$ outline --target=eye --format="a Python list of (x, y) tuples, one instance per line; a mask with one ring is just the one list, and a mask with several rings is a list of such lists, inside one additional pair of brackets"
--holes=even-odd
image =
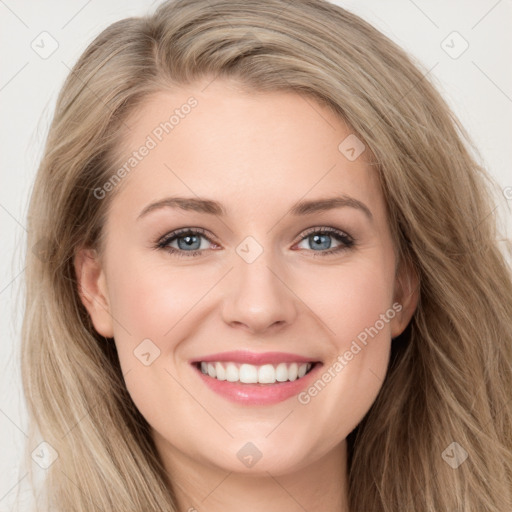
[[(170, 253), (179, 257), (196, 257), (201, 255), (204, 251), (208, 249), (208, 242), (219, 248), (206, 234), (206, 230), (199, 228), (184, 228), (167, 234), (161, 238), (156, 243), (155, 248), (165, 250)], [(355, 244), (354, 239), (346, 233), (337, 229), (328, 227), (315, 227), (306, 231), (299, 243), (304, 243), (309, 244), (313, 249), (305, 248), (311, 251), (313, 256), (325, 256), (343, 251), (352, 248)], [(332, 241), (329, 239), (335, 239), (338, 244), (332, 248)], [(207, 243), (202, 243), (203, 239)]]
[[(340, 252), (351, 248), (355, 245), (355, 241), (351, 236), (344, 232), (334, 228), (327, 227), (317, 228), (310, 228), (303, 237), (300, 242), (312, 247), (313, 256), (325, 256)], [(339, 245), (332, 247), (332, 241), (333, 237)]]
[(207, 249), (207, 244), (202, 244), (201, 239), (206, 240), (211, 243), (214, 243), (205, 235), (206, 231), (200, 228), (184, 228), (167, 234), (158, 241), (155, 248), (163, 249), (180, 257), (192, 257), (199, 256), (202, 252), (202, 251)]

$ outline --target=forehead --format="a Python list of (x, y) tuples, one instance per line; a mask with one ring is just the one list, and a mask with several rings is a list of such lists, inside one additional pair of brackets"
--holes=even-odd
[(364, 147), (349, 127), (330, 109), (307, 96), (288, 91), (250, 92), (231, 81), (217, 79), (210, 83), (205, 82), (156, 93), (146, 99), (125, 121), (128, 126), (119, 151), (119, 165), (125, 167), (121, 195), (132, 205), (173, 194), (214, 198), (230, 207), (260, 207), (279, 203), (291, 205), (301, 198), (345, 194), (371, 202), (378, 208), (383, 204), (376, 172), (369, 163), (369, 151), (365, 150), (355, 160), (353, 148), (358, 154)]

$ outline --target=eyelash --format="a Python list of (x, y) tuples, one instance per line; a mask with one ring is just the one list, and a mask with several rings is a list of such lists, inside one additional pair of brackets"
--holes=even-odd
[[(180, 257), (195, 257), (200, 256), (205, 249), (200, 249), (192, 251), (186, 251), (167, 246), (172, 242), (177, 239), (187, 235), (201, 235), (210, 242), (214, 244), (206, 234), (206, 230), (199, 228), (183, 228), (169, 233), (158, 239), (154, 247), (156, 249), (163, 249), (175, 256)], [(320, 228), (308, 228), (298, 243), (302, 241), (312, 234), (328, 234), (343, 244), (335, 248), (322, 251), (317, 251), (309, 250), (313, 253), (313, 257), (324, 257), (350, 249), (355, 246), (355, 239), (346, 233), (337, 229), (328, 227)]]

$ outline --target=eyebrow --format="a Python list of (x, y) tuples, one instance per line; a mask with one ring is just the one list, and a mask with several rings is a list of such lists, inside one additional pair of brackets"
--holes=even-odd
[[(153, 211), (164, 208), (178, 208), (187, 211), (191, 211), (218, 216), (225, 216), (226, 212), (221, 203), (209, 199), (189, 197), (169, 197), (150, 204), (143, 209), (137, 219), (141, 218)], [(344, 195), (338, 197), (324, 198), (296, 202), (288, 212), (294, 216), (303, 216), (315, 213), (329, 211), (336, 208), (349, 207), (357, 209), (361, 211), (372, 221), (373, 217), (372, 213), (366, 205), (357, 199)]]

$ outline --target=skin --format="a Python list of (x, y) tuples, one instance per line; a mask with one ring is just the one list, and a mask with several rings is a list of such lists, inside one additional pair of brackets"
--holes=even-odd
[[(82, 299), (99, 334), (114, 338), (128, 392), (152, 428), (154, 440), (174, 487), (181, 510), (236, 511), (248, 503), (253, 512), (318, 510), (347, 511), (346, 436), (357, 426), (375, 400), (387, 370), (391, 340), (405, 329), (417, 304), (417, 281), (405, 267), (396, 274), (396, 257), (376, 170), (368, 164), (367, 151), (351, 162), (337, 148), (352, 131), (331, 111), (310, 99), (291, 92), (249, 93), (230, 81), (219, 79), (153, 95), (131, 117), (121, 153), (138, 149), (155, 128), (193, 95), (199, 104), (125, 177), (112, 199), (105, 227), (106, 238), (103, 253), (84, 248), (74, 258)], [(350, 348), (351, 342), (397, 303), (403, 307), (308, 404), (300, 404), (296, 396), (274, 405), (251, 406), (232, 403), (206, 387), (189, 363), (191, 359), (217, 352), (241, 349), (291, 352), (322, 361), (326, 369)], [(202, 253), (196, 257), (179, 257), (154, 246), (160, 236), (177, 229), (199, 227), (207, 230), (207, 239), (200, 236)], [(156, 201), (174, 195), (218, 200), (228, 212), (225, 217), (167, 207), (157, 209), (137, 220), (142, 209)], [(365, 204), (373, 215), (371, 220), (359, 209), (348, 206), (297, 218), (287, 212), (296, 201), (347, 195)], [(333, 227), (348, 234), (356, 240), (355, 246), (324, 257), (320, 252), (344, 244), (328, 234), (318, 247), (303, 233), (309, 228)], [(235, 251), (247, 236), (252, 236), (264, 251), (250, 264)], [(148, 367), (133, 354), (143, 339), (150, 339), (161, 353)], [(246, 467), (236, 455), (250, 441), (263, 455), (253, 467)]]

